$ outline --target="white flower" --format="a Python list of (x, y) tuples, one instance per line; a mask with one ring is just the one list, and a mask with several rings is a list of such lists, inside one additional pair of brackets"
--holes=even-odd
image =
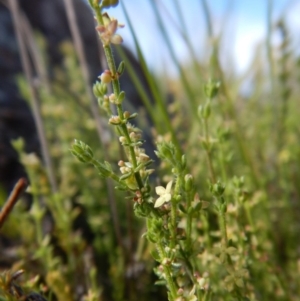
[(196, 286), (194, 285), (192, 289), (189, 293), (187, 297), (187, 300), (190, 301), (197, 301), (197, 298), (195, 294)]
[(166, 188), (159, 186), (155, 188), (156, 192), (160, 197), (156, 200), (154, 207), (159, 207), (163, 205), (165, 203), (170, 201), (172, 197), (171, 192), (172, 185), (172, 181), (171, 181), (167, 184)]

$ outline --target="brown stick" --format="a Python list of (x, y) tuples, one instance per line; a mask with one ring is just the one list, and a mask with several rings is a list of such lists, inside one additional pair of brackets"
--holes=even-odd
[(21, 178), (16, 184), (8, 199), (4, 205), (0, 213), (0, 229), (8, 216), (12, 210), (14, 206), (18, 200), (20, 196), (24, 191), (27, 185), (27, 182), (25, 178)]

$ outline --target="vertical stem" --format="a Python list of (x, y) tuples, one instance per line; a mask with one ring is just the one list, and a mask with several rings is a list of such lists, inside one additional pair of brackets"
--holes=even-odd
[(188, 192), (187, 195), (187, 217), (186, 236), (186, 247), (188, 251), (189, 252), (191, 248), (192, 242), (191, 236), (192, 232), (192, 220), (193, 216), (188, 212), (191, 207), (191, 206), (193, 199), (194, 192), (192, 189), (192, 192)]
[[(129, 134), (126, 124), (123, 123), (120, 127), (127, 141), (130, 154), (130, 158), (134, 169), (135, 170), (137, 166), (137, 162), (135, 153), (134, 148), (131, 144), (131, 140)], [(113, 76), (117, 74), (117, 71), (110, 44), (108, 45), (103, 45), (105, 54), (110, 72)], [(120, 86), (119, 80), (116, 76), (112, 81), (113, 91), (116, 97), (118, 97), (121, 91)], [(93, 8), (96, 14), (96, 17), (98, 24), (104, 25), (103, 17), (102, 17), (100, 9), (97, 5), (94, 5)], [(144, 186), (141, 176), (139, 172), (135, 172), (134, 175), (140, 191), (141, 191)], [(124, 121), (124, 117), (122, 105), (116, 105), (117, 109), (118, 115), (121, 121)]]
[[(275, 96), (274, 90), (275, 86), (275, 79), (273, 61), (273, 57), (271, 41), (272, 33), (272, 16), (273, 4), (273, 0), (268, 0), (267, 7), (267, 41), (266, 39), (267, 57), (268, 61), (269, 73), (271, 94), (270, 96), (273, 102), (273, 110), (274, 120), (272, 126), (273, 128), (273, 126), (277, 127), (278, 113), (277, 106), (277, 102)], [(276, 130), (272, 132), (276, 133)]]
[(208, 165), (211, 177), (213, 183), (216, 183), (216, 178), (213, 166), (210, 145), (208, 129), (208, 124), (207, 119), (206, 117), (203, 121), (204, 125), (204, 133), (205, 139), (207, 146), (207, 148), (205, 148), (205, 153), (206, 151)]
[[(64, 0), (65, 7), (69, 25), (71, 30), (72, 37), (74, 41), (74, 45), (78, 56), (85, 83), (86, 90), (90, 101), (91, 111), (94, 118), (99, 139), (103, 147), (105, 146), (104, 134), (104, 130), (101, 124), (101, 119), (98, 110), (98, 106), (95, 100), (92, 89), (91, 84), (91, 77), (86, 58), (84, 51), (84, 47), (78, 26), (78, 24), (74, 7), (74, 2), (71, 0)], [(123, 247), (120, 225), (119, 226), (118, 212), (114, 192), (111, 181), (108, 179), (106, 179), (106, 185), (107, 187), (109, 204), (113, 222), (115, 234), (119, 245), (122, 249)], [(104, 157), (107, 162), (108, 160), (108, 153), (104, 150)], [(96, 39), (96, 33), (95, 36)]]
[[(166, 265), (164, 265), (162, 264), (164, 270), (165, 278), (168, 288), (169, 288), (172, 299), (173, 300), (175, 300), (177, 295), (177, 286), (172, 278), (170, 268)], [(161, 243), (158, 243), (156, 244), (158, 253), (160, 257), (161, 261), (163, 261), (165, 257), (165, 253), (163, 247)], [(169, 301), (171, 301), (170, 299)]]
[(33, 79), (32, 68), (31, 70), (30, 60), (26, 49), (22, 27), (20, 23), (20, 13), (18, 4), (17, 0), (9, 0), (9, 5), (12, 15), (15, 31), (17, 36), (18, 44), (20, 49), (20, 53), (22, 64), (25, 74), (27, 80), (29, 84), (29, 91), (30, 91), (34, 117), (37, 128), (39, 139), (41, 144), (43, 161), (45, 163), (49, 179), (52, 191), (53, 192), (57, 192), (57, 185), (51, 157), (49, 151), (49, 147), (46, 138), (44, 126), (41, 115), (39, 101), (39, 97), (37, 89)]
[(218, 215), (219, 215), (219, 219), (220, 227), (222, 238), (223, 243), (222, 244), (225, 252), (225, 248), (227, 248), (228, 242), (227, 234), (226, 223), (226, 219), (225, 212), (223, 210), (219, 210)]

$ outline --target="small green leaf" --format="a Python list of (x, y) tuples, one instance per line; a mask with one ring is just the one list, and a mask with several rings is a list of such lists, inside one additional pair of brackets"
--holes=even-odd
[(123, 61), (121, 61), (118, 67), (117, 71), (120, 77), (122, 75), (125, 69), (125, 62)]

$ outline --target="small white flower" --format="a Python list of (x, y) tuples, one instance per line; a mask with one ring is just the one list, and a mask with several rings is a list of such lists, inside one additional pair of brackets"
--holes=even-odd
[(189, 293), (186, 300), (191, 301), (197, 301), (197, 298), (195, 294), (196, 286), (194, 285), (192, 289)]
[(171, 193), (172, 183), (174, 182), (170, 181), (167, 185), (166, 188), (159, 186), (155, 188), (156, 192), (160, 197), (156, 200), (154, 207), (159, 207), (163, 205), (165, 203), (170, 201), (172, 197)]

